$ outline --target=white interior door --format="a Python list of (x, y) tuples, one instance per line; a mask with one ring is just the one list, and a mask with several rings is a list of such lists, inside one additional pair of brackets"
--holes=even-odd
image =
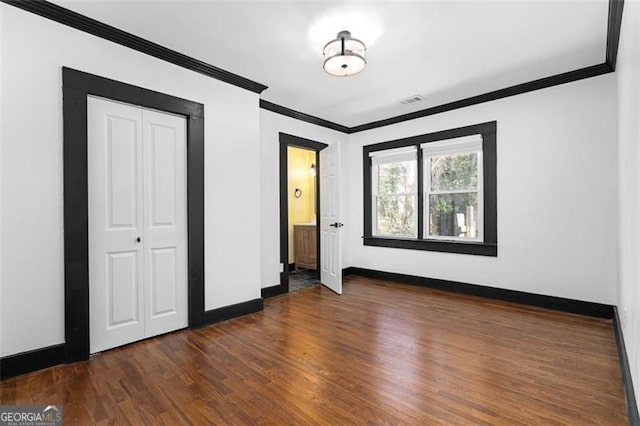
[(340, 144), (333, 144), (320, 151), (320, 193), (321, 201), (320, 205), (321, 217), (320, 223), (321, 239), (321, 257), (320, 261), (321, 283), (338, 294), (342, 294), (341, 238), (340, 237), (342, 224), (340, 220), (339, 192)]
[(144, 338), (144, 303), (143, 299), (144, 257), (142, 246), (136, 239), (143, 236), (142, 114), (140, 109), (126, 105), (89, 98), (87, 115), (88, 125), (88, 175), (89, 211), (90, 348), (91, 354)]
[(144, 238), (143, 242), (145, 263), (144, 289), (145, 297), (145, 337), (156, 335), (187, 327), (187, 317), (186, 214), (186, 118), (143, 109), (144, 193)]
[(115, 102), (89, 97), (88, 105), (89, 270), (90, 314), (90, 352), (94, 353), (162, 333), (185, 327), (187, 323), (186, 220), (186, 119)]

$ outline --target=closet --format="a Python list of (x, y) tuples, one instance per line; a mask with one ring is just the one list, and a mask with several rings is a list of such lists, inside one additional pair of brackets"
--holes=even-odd
[(89, 222), (89, 288), (90, 352), (94, 353), (187, 326), (187, 263), (186, 118), (104, 99), (88, 97), (87, 104)]

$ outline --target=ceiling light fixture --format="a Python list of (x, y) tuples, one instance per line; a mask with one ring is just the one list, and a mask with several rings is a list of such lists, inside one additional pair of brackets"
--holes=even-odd
[(327, 43), (323, 50), (324, 60), (323, 67), (326, 72), (334, 76), (350, 76), (360, 73), (365, 67), (367, 63), (365, 57), (366, 46), (363, 42), (352, 37), (349, 31), (344, 30), (337, 34), (337, 38)]

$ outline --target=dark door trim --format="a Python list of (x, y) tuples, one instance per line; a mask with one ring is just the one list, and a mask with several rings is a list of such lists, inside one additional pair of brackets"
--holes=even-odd
[(288, 257), (289, 246), (288, 241), (288, 223), (289, 219), (288, 210), (288, 161), (287, 150), (289, 146), (303, 148), (312, 150), (316, 152), (316, 186), (317, 190), (316, 195), (316, 223), (318, 235), (317, 242), (318, 268), (320, 268), (320, 245), (319, 224), (321, 207), (320, 198), (320, 159), (319, 152), (328, 146), (327, 144), (280, 132), (279, 135), (279, 145), (280, 203), (280, 263), (283, 264), (283, 271), (280, 275), (280, 285), (275, 287), (267, 294), (272, 295), (285, 293), (289, 291), (289, 275), (290, 271)]
[(204, 105), (64, 67), (62, 71), (63, 85), (63, 151), (64, 197), (64, 254), (65, 276), (65, 319), (66, 361), (71, 362), (89, 359), (89, 274), (88, 217), (87, 96), (92, 95), (154, 109), (182, 115), (187, 118), (187, 155), (188, 281), (188, 325), (192, 328), (204, 324), (204, 124)]

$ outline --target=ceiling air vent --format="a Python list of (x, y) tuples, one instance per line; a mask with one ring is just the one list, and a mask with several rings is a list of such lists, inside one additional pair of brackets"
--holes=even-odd
[(411, 104), (417, 102), (423, 101), (424, 99), (424, 97), (418, 94), (409, 97), (400, 101), (400, 103), (404, 105)]

